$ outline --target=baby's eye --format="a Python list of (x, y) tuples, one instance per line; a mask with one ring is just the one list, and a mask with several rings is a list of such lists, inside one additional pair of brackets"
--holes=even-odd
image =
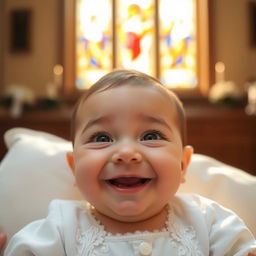
[(98, 134), (96, 134), (91, 137), (90, 141), (93, 142), (100, 143), (113, 142), (113, 140), (109, 135), (102, 133)]
[(152, 140), (160, 140), (164, 139), (164, 137), (160, 132), (156, 131), (151, 131), (146, 133), (145, 133), (142, 138), (141, 140), (145, 141)]

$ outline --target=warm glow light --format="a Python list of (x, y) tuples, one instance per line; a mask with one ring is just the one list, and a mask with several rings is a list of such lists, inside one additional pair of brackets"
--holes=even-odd
[(58, 64), (59, 65), (55, 65), (53, 69), (54, 74), (57, 75), (62, 75), (63, 71), (63, 66)]
[(63, 82), (63, 66), (59, 64), (58, 64), (56, 65), (55, 65), (53, 69), (54, 79), (54, 83), (56, 87), (56, 89), (57, 91), (62, 84)]
[(224, 72), (225, 70), (225, 66), (223, 62), (217, 62), (215, 65), (215, 71), (218, 72)]
[(219, 61), (219, 63), (218, 61), (215, 65), (215, 83), (220, 83), (225, 81), (225, 65), (224, 63)]
[(89, 87), (102, 77), (102, 76), (106, 74), (108, 72), (105, 70), (93, 70), (87, 73), (86, 74), (84, 78), (87, 82), (86, 87), (85, 85), (85, 89), (89, 88)]
[(190, 84), (192, 88), (196, 86), (196, 82), (197, 82), (195, 79), (194, 74), (191, 70), (177, 69), (170, 69), (165, 71), (162, 76), (162, 82), (168, 87), (187, 87), (187, 84)]

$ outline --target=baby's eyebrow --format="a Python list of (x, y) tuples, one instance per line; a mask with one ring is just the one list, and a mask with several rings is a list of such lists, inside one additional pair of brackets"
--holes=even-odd
[(105, 123), (107, 122), (111, 122), (111, 118), (108, 116), (99, 116), (101, 117), (97, 117), (89, 120), (85, 125), (82, 131), (82, 134), (88, 129), (93, 126), (99, 124)]
[(172, 131), (172, 128), (163, 118), (159, 117), (151, 116), (141, 115), (141, 118), (145, 120), (147, 122), (154, 123), (158, 123), (166, 127), (167, 128)]
[[(82, 134), (88, 129), (93, 126), (98, 124), (107, 123), (111, 123), (113, 120), (113, 116), (111, 119), (111, 116), (98, 116), (100, 117), (93, 118), (91, 119), (87, 122), (82, 130)], [(150, 123), (155, 123), (160, 124), (164, 126), (168, 129), (172, 131), (172, 127), (162, 118), (157, 116), (150, 116), (141, 114), (140, 116), (139, 114), (139, 118), (141, 118), (143, 122)]]

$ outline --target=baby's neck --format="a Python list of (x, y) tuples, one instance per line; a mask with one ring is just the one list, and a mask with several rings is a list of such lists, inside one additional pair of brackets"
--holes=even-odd
[(134, 222), (124, 222), (114, 219), (102, 214), (95, 209), (92, 210), (93, 214), (96, 218), (104, 227), (107, 232), (114, 234), (118, 234), (133, 233), (137, 231), (147, 231), (151, 232), (157, 230), (162, 230), (166, 228), (166, 223), (168, 216), (168, 208), (164, 207), (160, 212), (149, 218), (145, 220)]

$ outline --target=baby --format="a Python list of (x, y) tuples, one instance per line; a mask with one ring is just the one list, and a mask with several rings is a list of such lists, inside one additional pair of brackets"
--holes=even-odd
[(136, 71), (116, 70), (104, 76), (83, 94), (75, 108), (72, 120), (72, 132), (73, 152), (66, 155), (76, 180), (76, 184), (85, 198), (84, 202), (54, 200), (50, 205), (48, 215), (45, 219), (33, 222), (17, 233), (11, 240), (5, 252), (6, 256), (16, 255), (20, 256), (27, 255), (53, 256), (66, 255), (70, 256), (81, 255), (121, 255), (125, 256), (138, 255), (217, 255), (254, 255), (256, 248), (255, 240), (242, 221), (235, 214), (212, 201), (197, 195), (176, 195), (178, 188), (185, 180), (186, 172), (193, 150), (191, 146), (186, 145), (186, 130), (184, 110), (180, 101), (175, 94), (166, 88), (157, 80), (145, 74)]

